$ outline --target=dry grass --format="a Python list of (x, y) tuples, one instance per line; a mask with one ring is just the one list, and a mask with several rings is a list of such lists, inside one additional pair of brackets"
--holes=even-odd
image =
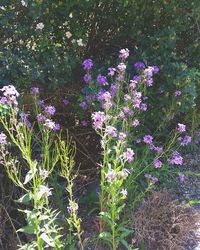
[(134, 239), (139, 245), (139, 242), (144, 241), (147, 250), (180, 250), (185, 248), (183, 247), (187, 244), (188, 240), (195, 240), (195, 235), (194, 233), (197, 228), (197, 222), (200, 221), (200, 216), (195, 210), (190, 207), (187, 207), (179, 203), (175, 196), (173, 194), (173, 190), (165, 190), (153, 192), (151, 196), (143, 201), (141, 205), (136, 212), (132, 215), (129, 223), (134, 230)]

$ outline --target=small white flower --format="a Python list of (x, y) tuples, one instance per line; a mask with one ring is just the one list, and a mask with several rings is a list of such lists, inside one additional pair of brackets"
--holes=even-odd
[(71, 32), (67, 31), (65, 34), (65, 35), (68, 39), (71, 38), (72, 35)]
[(39, 171), (41, 177), (44, 179), (46, 179), (48, 177), (49, 173), (48, 171), (44, 169), (40, 169), (40, 173)]
[(41, 22), (37, 24), (36, 27), (37, 30), (42, 30), (44, 28), (44, 24)]
[(69, 25), (68, 24), (68, 21), (66, 21), (62, 24), (65, 26)]
[(128, 194), (126, 189), (122, 189), (120, 193), (121, 193), (123, 197), (121, 198), (126, 199), (127, 198), (127, 194)]
[(22, 0), (21, 1), (22, 6), (27, 7), (28, 5), (26, 1)]
[(112, 182), (110, 181), (116, 180), (117, 174), (116, 170), (112, 169), (109, 169), (107, 173), (106, 172), (105, 176), (107, 180), (107, 182)]
[(77, 40), (77, 42), (78, 46), (82, 46), (80, 47), (84, 46), (82, 39), (81, 38)]
[(4, 87), (0, 89), (3, 93), (4, 96), (7, 97), (15, 96), (18, 97), (19, 95), (18, 91), (16, 89), (13, 85), (7, 85), (9, 86), (4, 86)]
[(71, 41), (73, 44), (77, 42), (76, 41), (75, 39), (71, 39), (73, 40)]

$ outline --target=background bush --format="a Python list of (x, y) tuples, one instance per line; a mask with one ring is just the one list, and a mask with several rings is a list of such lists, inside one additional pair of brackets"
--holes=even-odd
[[(199, 41), (200, 31), (200, 5), (198, 0), (188, 1), (162, 0), (154, 1), (138, 0), (134, 1), (124, 0), (115, 1), (97, 0), (61, 0), (57, 1), (45, 0), (25, 0), (21, 1), (5, 0), (0, 3), (0, 26), (1, 30), (0, 45), (0, 72), (1, 86), (12, 82), (19, 87), (25, 87), (29, 84), (36, 83), (44, 84), (53, 90), (60, 85), (67, 85), (76, 82), (80, 84), (81, 75), (80, 66), (81, 60), (86, 57), (92, 57), (101, 66), (105, 68), (111, 64), (120, 48), (126, 47), (130, 49), (132, 55), (131, 62), (142, 60), (148, 65), (155, 64), (160, 67), (160, 75), (155, 86), (152, 90), (153, 110), (157, 110), (159, 116), (163, 115), (162, 105), (170, 102), (174, 92), (178, 88), (183, 92), (182, 99), (178, 101), (183, 112), (189, 112), (195, 105), (195, 100), (199, 92), (197, 82), (199, 75), (199, 70), (200, 45)], [(38, 23), (43, 23), (45, 27), (41, 30), (35, 29)], [(66, 32), (72, 33), (71, 38)]]

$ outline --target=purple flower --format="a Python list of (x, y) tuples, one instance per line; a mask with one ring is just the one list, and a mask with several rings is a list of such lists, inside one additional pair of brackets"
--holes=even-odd
[(32, 87), (31, 89), (31, 93), (34, 94), (39, 94), (39, 88), (37, 87)]
[(121, 110), (119, 113), (119, 117), (123, 119), (125, 119), (125, 115), (123, 111)]
[(89, 123), (85, 120), (82, 120), (81, 123), (82, 126), (86, 127), (88, 124)]
[(132, 80), (138, 83), (142, 80), (141, 76), (137, 75), (133, 76), (133, 79)]
[(150, 150), (154, 151), (155, 150), (155, 146), (152, 142), (149, 146), (150, 148)]
[(44, 108), (45, 107), (45, 103), (44, 100), (38, 100), (38, 104), (42, 107)]
[(147, 96), (143, 96), (143, 99), (144, 101), (148, 99), (148, 97)]
[(91, 75), (87, 74), (85, 74), (83, 78), (85, 83), (86, 83), (90, 82), (92, 78)]
[(24, 124), (29, 128), (31, 128), (31, 124), (29, 120), (28, 119), (29, 114), (23, 113), (21, 113), (20, 116), (23, 120)]
[(7, 140), (6, 142), (7, 137), (2, 131), (0, 134), (0, 144), (5, 145), (7, 144)]
[(51, 121), (53, 120), (47, 119), (46, 118), (44, 125), (46, 128), (53, 130), (55, 130), (55, 126), (56, 126), (55, 122)]
[(127, 136), (124, 132), (119, 132), (118, 139), (119, 137), (119, 140), (123, 141)]
[(123, 110), (124, 113), (129, 113), (130, 111), (129, 107), (124, 107)]
[(156, 158), (153, 162), (153, 164), (155, 167), (156, 168), (161, 168), (163, 163), (159, 160), (157, 159)]
[(63, 104), (66, 106), (70, 103), (68, 99), (63, 99)]
[(46, 117), (42, 114), (41, 113), (37, 115), (37, 119), (39, 122), (44, 121), (45, 121)]
[(96, 129), (101, 128), (103, 124), (106, 119), (104, 112), (99, 111), (92, 114), (93, 125), (94, 129)]
[(179, 90), (176, 90), (174, 94), (175, 97), (177, 97), (181, 95), (183, 93)]
[(139, 61), (140, 62), (136, 62), (134, 65), (135, 68), (139, 70), (145, 69), (145, 64), (144, 63)]
[(139, 92), (135, 90), (132, 92), (133, 98), (133, 104), (135, 108), (140, 108), (141, 102), (142, 102), (141, 98), (142, 96), (141, 92)]
[(124, 59), (128, 58), (129, 54), (129, 51), (126, 47), (126, 49), (121, 49), (119, 52), (119, 58)]
[(4, 104), (8, 102), (8, 101), (7, 97), (1, 97), (0, 100), (0, 104)]
[(151, 180), (152, 184), (156, 184), (154, 183), (158, 182), (158, 178), (154, 176), (152, 176)]
[(126, 69), (126, 65), (124, 63), (120, 63), (117, 67), (117, 68), (120, 72), (124, 72)]
[(155, 151), (159, 154), (163, 153), (164, 152), (162, 147), (155, 147)]
[(169, 161), (168, 162), (172, 164), (178, 165), (182, 165), (183, 163), (183, 159), (181, 155), (176, 151), (173, 151), (172, 156), (172, 158), (167, 160)]
[(20, 116), (23, 120), (27, 120), (29, 116), (29, 114), (25, 113), (21, 113)]
[(153, 66), (153, 73), (156, 74), (159, 72), (159, 67), (157, 66)]
[(144, 70), (144, 72), (147, 77), (147, 78), (151, 78), (152, 77), (154, 72), (154, 68), (150, 66)]
[(107, 173), (106, 172), (105, 176), (107, 180), (107, 182), (110, 182), (116, 179), (117, 174), (116, 170), (110, 169), (109, 169)]
[(53, 129), (55, 131), (59, 131), (61, 127), (60, 128), (60, 124), (55, 124), (55, 125)]
[(142, 140), (139, 138), (135, 140), (136, 145), (137, 144), (140, 144)]
[(108, 101), (113, 97), (111, 96), (110, 92), (107, 91), (105, 92), (101, 95), (101, 100)]
[(115, 96), (118, 89), (119, 89), (119, 85), (117, 84), (111, 84), (110, 90), (111, 96), (115, 97), (113, 96)]
[(91, 59), (88, 59), (84, 60), (83, 64), (82, 62), (83, 67), (85, 70), (89, 70), (93, 67), (93, 63)]
[(137, 127), (140, 123), (138, 119), (134, 119), (132, 122), (132, 126), (135, 127)]
[(134, 155), (135, 155), (134, 151), (130, 148), (127, 148), (126, 152), (123, 153), (123, 158), (129, 162), (129, 163), (133, 161), (134, 159)]
[(105, 130), (105, 134), (106, 132), (109, 136), (116, 137), (117, 137), (118, 133), (117, 129), (115, 127), (111, 126), (106, 126)]
[(87, 94), (85, 98), (88, 100), (95, 100), (96, 96), (93, 94), (88, 94), (88, 96)]
[(185, 132), (186, 130), (186, 125), (179, 123), (178, 122), (178, 126), (177, 129), (179, 133)]
[(153, 79), (151, 78), (147, 78), (145, 82), (147, 87), (149, 87), (153, 86)]
[(143, 103), (141, 103), (140, 108), (142, 111), (146, 111), (147, 109), (147, 104)]
[(112, 67), (110, 67), (109, 69), (108, 67), (108, 72), (109, 70), (108, 75), (110, 76), (114, 76), (114, 75), (116, 71), (116, 69)]
[(144, 177), (150, 180), (152, 184), (156, 184), (154, 183), (158, 182), (158, 178), (154, 176), (150, 175), (152, 174), (147, 174), (147, 173), (143, 176), (146, 176)]
[(55, 107), (53, 106), (46, 106), (45, 108), (45, 112), (50, 115), (54, 115), (56, 111)]
[(143, 139), (143, 141), (147, 144), (152, 144), (153, 141), (153, 137), (150, 135), (145, 135)]
[(191, 136), (186, 135), (183, 139), (181, 143), (182, 146), (186, 146), (187, 145), (191, 142), (192, 138)]
[(106, 86), (104, 85), (108, 85), (107, 78), (104, 76), (100, 74), (97, 76), (97, 82), (101, 85)]
[(185, 175), (181, 173), (178, 174), (178, 175), (180, 182), (184, 182), (185, 178)]
[(134, 80), (130, 80), (129, 88), (132, 90), (134, 90), (136, 87), (136, 85), (138, 82)]
[(80, 103), (79, 106), (84, 109), (87, 109), (87, 103), (84, 101)]

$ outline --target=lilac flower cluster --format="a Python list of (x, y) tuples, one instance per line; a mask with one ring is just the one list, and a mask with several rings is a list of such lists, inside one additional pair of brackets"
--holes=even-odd
[(154, 183), (158, 182), (158, 178), (154, 176), (153, 176), (150, 174), (147, 173), (143, 176), (145, 176), (145, 178), (149, 179), (152, 184), (156, 184)]
[(0, 144), (2, 145), (6, 145), (7, 143), (7, 137), (2, 131), (0, 134)]
[(15, 106), (16, 112), (17, 110), (16, 106), (18, 105), (17, 98), (19, 95), (18, 91), (16, 89), (13, 85), (7, 85), (9, 86), (4, 86), (4, 87), (0, 89), (1, 93), (2, 91), (3, 97), (0, 98), (0, 104), (7, 105), (8, 107)]
[(106, 174), (105, 173), (105, 177), (108, 183), (109, 182), (113, 182), (111, 181), (117, 182), (115, 181), (120, 180), (120, 178), (126, 179), (130, 173), (130, 171), (125, 168), (122, 170), (117, 172), (115, 169), (111, 169), (109, 165), (109, 168)]
[(44, 110), (47, 114), (51, 116), (55, 114), (56, 110), (54, 106), (46, 106), (44, 109)]
[(131, 162), (134, 160), (134, 155), (135, 155), (134, 151), (130, 148), (126, 148), (128, 149), (123, 153), (122, 158), (123, 156), (123, 160), (124, 159), (130, 163)]
[(31, 93), (34, 94), (39, 94), (39, 88), (37, 87), (32, 87), (31, 89)]
[(178, 138), (178, 139), (181, 143), (180, 142), (181, 146), (186, 146), (192, 141), (192, 137), (188, 135), (184, 136), (183, 138), (181, 137)]
[[(129, 55), (129, 49), (122, 49), (119, 53), (119, 57), (120, 61), (116, 67), (109, 67), (107, 76), (100, 74), (96, 77), (97, 84), (93, 87), (94, 82), (91, 82), (91, 75), (88, 71), (92, 68), (93, 64), (91, 60), (83, 62), (84, 69), (88, 72), (84, 77), (84, 82), (89, 83), (90, 91), (87, 92), (87, 87), (83, 91), (86, 97), (85, 101), (79, 105), (84, 109), (91, 107), (100, 106), (100, 109), (92, 114), (93, 128), (97, 130), (99, 134), (110, 140), (114, 143), (121, 143), (122, 147), (121, 158), (126, 164), (130, 164), (134, 159), (135, 154), (128, 144), (130, 132), (134, 131), (137, 133), (142, 126), (138, 127), (140, 125), (140, 121), (139, 117), (148, 109), (147, 100), (148, 102), (148, 96), (142, 96), (141, 90), (147, 87), (151, 87), (153, 84), (153, 76), (159, 72), (158, 66), (146, 66), (144, 62), (140, 61), (135, 63), (134, 67), (137, 73), (133, 77), (127, 85), (125, 75), (127, 66), (126, 61)], [(164, 165), (164, 156), (165, 158), (164, 150), (161, 146), (157, 146), (154, 142), (155, 140), (151, 134), (145, 134), (143, 140), (137, 137), (133, 140), (138, 144), (142, 141), (146, 144), (152, 152), (156, 154), (152, 163), (153, 169), (161, 169)], [(167, 161), (171, 164), (179, 165), (182, 164), (183, 160), (182, 156), (175, 150)], [(109, 182), (115, 179), (118, 174), (114, 169), (107, 172), (106, 177)], [(181, 145), (184, 146), (188, 145), (191, 141), (191, 137), (187, 135), (180, 140)], [(186, 124), (178, 123), (177, 128), (177, 132), (182, 133), (186, 131)], [(158, 182), (158, 178), (146, 173), (146, 177), (153, 183)], [(181, 91), (177, 90), (175, 96), (181, 95)], [(116, 145), (114, 144), (113, 148), (109, 150), (115, 152)], [(107, 84), (110, 79), (113, 81), (111, 85)], [(112, 119), (106, 119), (109, 114)], [(102, 146), (106, 144), (106, 142), (102, 142)], [(94, 105), (96, 101), (98, 105)]]
[(137, 70), (141, 71), (141, 76), (137, 75), (136, 74), (133, 78), (134, 81), (139, 82), (143, 80), (145, 81), (146, 85), (146, 86), (151, 87), (153, 84), (153, 78), (152, 78), (155, 73), (156, 75), (159, 71), (159, 70), (158, 66), (152, 66), (146, 67), (144, 63), (139, 61), (134, 64), (134, 68)]
[(104, 76), (100, 74), (96, 77), (98, 78), (96, 79), (99, 84), (103, 86), (108, 85), (108, 82), (106, 76)]
[(120, 57), (123, 61), (123, 59), (127, 59), (129, 56), (129, 51), (126, 47), (125, 49), (121, 49), (119, 52), (119, 59)]
[(78, 204), (75, 202), (70, 202), (70, 204), (67, 208), (69, 214), (71, 214), (77, 211), (78, 209)]
[(153, 137), (150, 135), (145, 135), (143, 139), (143, 141), (147, 144), (152, 144), (153, 141)]
[(91, 59), (86, 59), (86, 61), (85, 59), (83, 63), (82, 63), (84, 70), (89, 70), (93, 67), (93, 63)]
[(38, 122), (43, 124), (46, 129), (48, 130), (59, 131), (60, 129), (60, 125), (56, 123), (51, 119), (50, 120), (50, 116), (53, 116), (55, 114), (56, 110), (55, 106), (49, 105), (46, 106), (44, 100), (39, 100), (38, 103), (42, 108), (43, 110), (43, 112), (39, 113), (36, 117)]
[(179, 123), (178, 122), (177, 131), (180, 133), (182, 133), (186, 131), (186, 125)]
[(100, 111), (96, 112), (92, 114), (93, 125), (94, 129), (98, 129), (102, 128), (104, 121), (105, 123), (106, 118), (105, 113)]
[(29, 128), (31, 128), (31, 124), (29, 120), (28, 121), (29, 114), (23, 113), (21, 113), (20, 116), (23, 122), (23, 124), (24, 124)]
[(180, 154), (179, 152), (175, 151), (172, 152), (172, 156), (169, 160), (168, 158), (168, 161), (170, 164), (181, 165), (183, 164), (183, 158)]

